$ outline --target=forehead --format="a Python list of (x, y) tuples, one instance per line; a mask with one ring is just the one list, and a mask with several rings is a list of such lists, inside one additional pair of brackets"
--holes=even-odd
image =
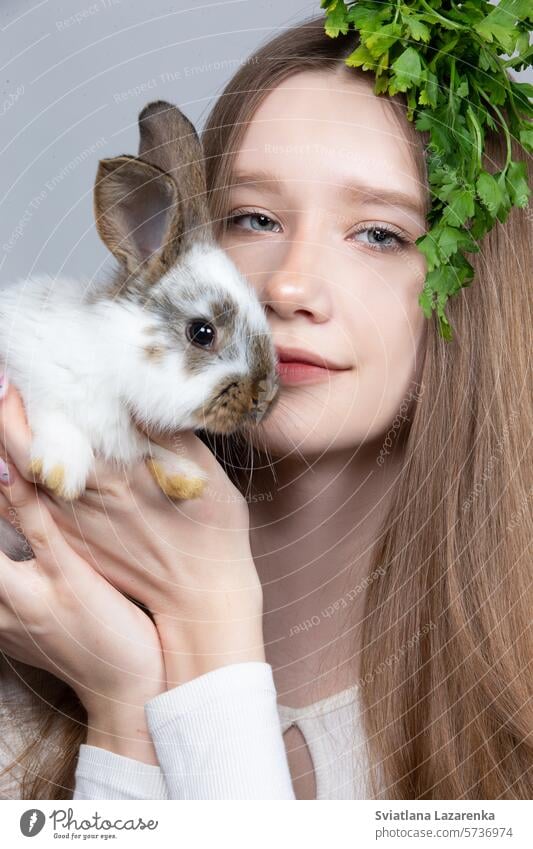
[(413, 156), (413, 150), (400, 124), (407, 120), (403, 114), (393, 114), (399, 107), (389, 99), (373, 94), (371, 79), (368, 83), (355, 74), (351, 77), (347, 68), (344, 74), (320, 71), (306, 71), (293, 75), (275, 87), (256, 110), (244, 136), (235, 161), (235, 169), (246, 171), (256, 168), (276, 172), (281, 178), (296, 181), (334, 181), (340, 174), (367, 181), (375, 174), (377, 180), (391, 178), (396, 189), (420, 193), (419, 178)]

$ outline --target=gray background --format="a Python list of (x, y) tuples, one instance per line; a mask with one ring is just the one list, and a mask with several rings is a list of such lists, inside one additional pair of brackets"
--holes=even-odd
[[(98, 159), (125, 153), (137, 153), (137, 114), (152, 99), (166, 99), (179, 105), (199, 129), (226, 81), (258, 45), (289, 25), (322, 14), (319, 0), (226, 0), (222, 2), (105, 0), (0, 0), (0, 283), (36, 272), (61, 273), (91, 278), (110, 258), (93, 225), (92, 190)], [(533, 75), (528, 72), (517, 77), (533, 81)]]

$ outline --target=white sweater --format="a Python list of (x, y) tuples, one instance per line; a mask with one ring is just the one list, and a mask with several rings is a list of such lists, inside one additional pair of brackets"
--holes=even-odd
[(357, 688), (353, 687), (302, 708), (294, 708), (278, 704), (271, 666), (263, 662), (246, 662), (226, 665), (196, 678), (154, 698), (145, 705), (148, 728), (154, 743), (160, 766), (152, 766), (85, 744), (81, 745), (76, 775), (74, 799), (295, 799), (282, 734), (293, 724), (298, 726), (308, 744), (314, 767), (318, 799), (367, 799), (365, 739), (358, 721)]
[(295, 799), (276, 706), (276, 693), (270, 665), (258, 660), (227, 665), (213, 670), (163, 693), (146, 703), (145, 710), (148, 726), (161, 767), (152, 766), (82, 743), (75, 777), (74, 799), (118, 798), (125, 799)]
[[(150, 765), (91, 745), (81, 744), (75, 776), (74, 799), (295, 799), (282, 734), (292, 725), (297, 725), (305, 738), (313, 761), (318, 799), (367, 799), (365, 741), (359, 721), (358, 689), (353, 687), (302, 708), (294, 708), (278, 704), (271, 666), (267, 663), (251, 661), (226, 665), (178, 686), (148, 701), (144, 707), (148, 725), (160, 766)], [(4, 704), (11, 703), (20, 721), (25, 693), (20, 683), (14, 680), (3, 688)], [(3, 713), (2, 744), (10, 739), (15, 745), (15, 714)], [(1, 798), (20, 798), (14, 782)], [(31, 724), (27, 718), (17, 727), (22, 728)], [(52, 737), (48, 742), (52, 748), (55, 741)]]

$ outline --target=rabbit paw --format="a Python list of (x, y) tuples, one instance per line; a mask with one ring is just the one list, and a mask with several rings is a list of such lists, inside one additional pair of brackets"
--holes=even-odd
[(43, 459), (38, 457), (32, 459), (29, 466), (28, 471), (37, 481), (48, 488), (61, 497), (65, 497), (65, 470), (63, 464), (57, 464), (50, 468), (45, 472), (45, 463)]
[(85, 475), (82, 482), (74, 469), (68, 467), (65, 463), (58, 463), (39, 457), (34, 457), (31, 461), (28, 470), (31, 475), (40, 483), (49, 489), (57, 496), (64, 500), (75, 500), (85, 490)]
[(162, 452), (158, 451), (156, 456), (147, 459), (147, 465), (156, 482), (162, 491), (172, 499), (192, 499), (202, 496), (207, 480), (207, 474), (193, 462), (186, 459), (177, 457), (169, 451)]
[(93, 457), (93, 453), (90, 445), (81, 433), (62, 417), (55, 413), (48, 417), (40, 416), (34, 426), (34, 438), (32, 442), (30, 462), (28, 469), (29, 474), (60, 498), (68, 501), (76, 499), (84, 491), (88, 474), (90, 470)]

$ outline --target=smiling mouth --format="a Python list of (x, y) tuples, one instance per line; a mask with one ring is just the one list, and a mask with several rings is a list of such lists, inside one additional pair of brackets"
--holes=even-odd
[(277, 372), (281, 385), (291, 385), (329, 381), (336, 375), (348, 370), (349, 369), (332, 369), (318, 365), (306, 362), (293, 360), (291, 361), (282, 361), (277, 364)]
[(344, 366), (328, 361), (320, 355), (316, 354), (311, 350), (307, 350), (298, 348), (285, 348), (281, 346), (276, 346), (276, 354), (279, 363), (295, 363), (314, 366), (331, 371), (338, 370), (346, 370)]

